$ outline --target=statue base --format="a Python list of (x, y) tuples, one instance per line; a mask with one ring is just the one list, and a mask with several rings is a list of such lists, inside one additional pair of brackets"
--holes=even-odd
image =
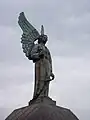
[(39, 104), (40, 103), (52, 105), (56, 105), (56, 101), (53, 100), (49, 97), (45, 96), (43, 97), (39, 97), (36, 99), (35, 100), (33, 99), (29, 101), (29, 106), (33, 104)]
[(52, 98), (46, 97), (39, 97), (39, 98), (34, 101), (35, 100), (31, 100), (29, 103), (29, 105), (21, 108), (16, 109), (4, 120), (79, 120), (71, 111), (70, 109), (65, 108), (57, 106), (56, 107), (56, 102), (51, 99)]

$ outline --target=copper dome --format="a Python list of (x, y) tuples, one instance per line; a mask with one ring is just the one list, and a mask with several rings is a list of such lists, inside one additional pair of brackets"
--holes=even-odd
[(8, 120), (79, 120), (70, 110), (62, 107), (57, 106), (54, 104), (50, 104), (42, 102), (39, 103), (33, 104), (32, 104), (28, 106), (18, 109), (14, 110), (11, 114), (12, 115), (10, 115), (5, 119)]

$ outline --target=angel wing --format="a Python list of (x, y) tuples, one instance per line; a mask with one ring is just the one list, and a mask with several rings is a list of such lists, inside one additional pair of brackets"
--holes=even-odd
[(39, 38), (39, 34), (37, 30), (29, 23), (24, 14), (24, 12), (20, 13), (18, 20), (18, 23), (23, 32), (21, 39), (21, 41), (24, 54), (25, 52), (26, 57), (29, 57), (31, 51), (34, 45), (34, 41), (37, 40), (38, 36)]

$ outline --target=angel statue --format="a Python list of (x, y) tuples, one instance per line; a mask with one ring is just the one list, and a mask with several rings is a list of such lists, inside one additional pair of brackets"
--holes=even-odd
[[(36, 98), (43, 96), (41, 97), (47, 96), (48, 98), (49, 86), (50, 81), (54, 79), (54, 74), (52, 72), (52, 61), (51, 57), (50, 52), (46, 46), (45, 45), (48, 39), (47, 35), (44, 34), (44, 28), (42, 24), (41, 29), (41, 36), (38, 32), (33, 26), (29, 23), (24, 14), (24, 12), (20, 13), (18, 20), (18, 23), (23, 32), (21, 39), (21, 40), (23, 51), (25, 54), (25, 55), (28, 59), (33, 61), (34, 64), (35, 62), (35, 79), (34, 92), (33, 99), (38, 99)], [(37, 40), (38, 42), (36, 43), (35, 41)]]

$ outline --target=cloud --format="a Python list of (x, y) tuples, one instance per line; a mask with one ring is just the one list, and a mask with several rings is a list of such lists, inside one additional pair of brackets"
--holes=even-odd
[(27, 0), (19, 1), (15, 0), (15, 1), (10, 0), (6, 1), (4, 0), (0, 0), (0, 38), (0, 97), (0, 105), (2, 113), (0, 116), (0, 120), (4, 118), (14, 109), (23, 106), (28, 103), (28, 102), (32, 97), (33, 90), (34, 86), (34, 66), (31, 61), (27, 60), (27, 59), (23, 53), (20, 42), (20, 38), (22, 33), (19, 27), (17, 22), (19, 13), (23, 11), (25, 12), (26, 16), (31, 23), (40, 32), (40, 24), (44, 24), (46, 33), (49, 37), (48, 46), (51, 52), (53, 60), (53, 69), (56, 77), (55, 80), (51, 82), (50, 87), (50, 96), (57, 101), (57, 104), (66, 107), (70, 108), (80, 119), (84, 120), (85, 117), (89, 120), (90, 116), (89, 117), (90, 105), (90, 97), (89, 93), (90, 89), (90, 83), (89, 81), (90, 77), (89, 72), (90, 74), (90, 46), (89, 48), (90, 40), (90, 4), (89, 0), (62, 0), (64, 1), (58, 0), (49, 1), (45, 0), (37, 0), (39, 1), (31, 0)]

